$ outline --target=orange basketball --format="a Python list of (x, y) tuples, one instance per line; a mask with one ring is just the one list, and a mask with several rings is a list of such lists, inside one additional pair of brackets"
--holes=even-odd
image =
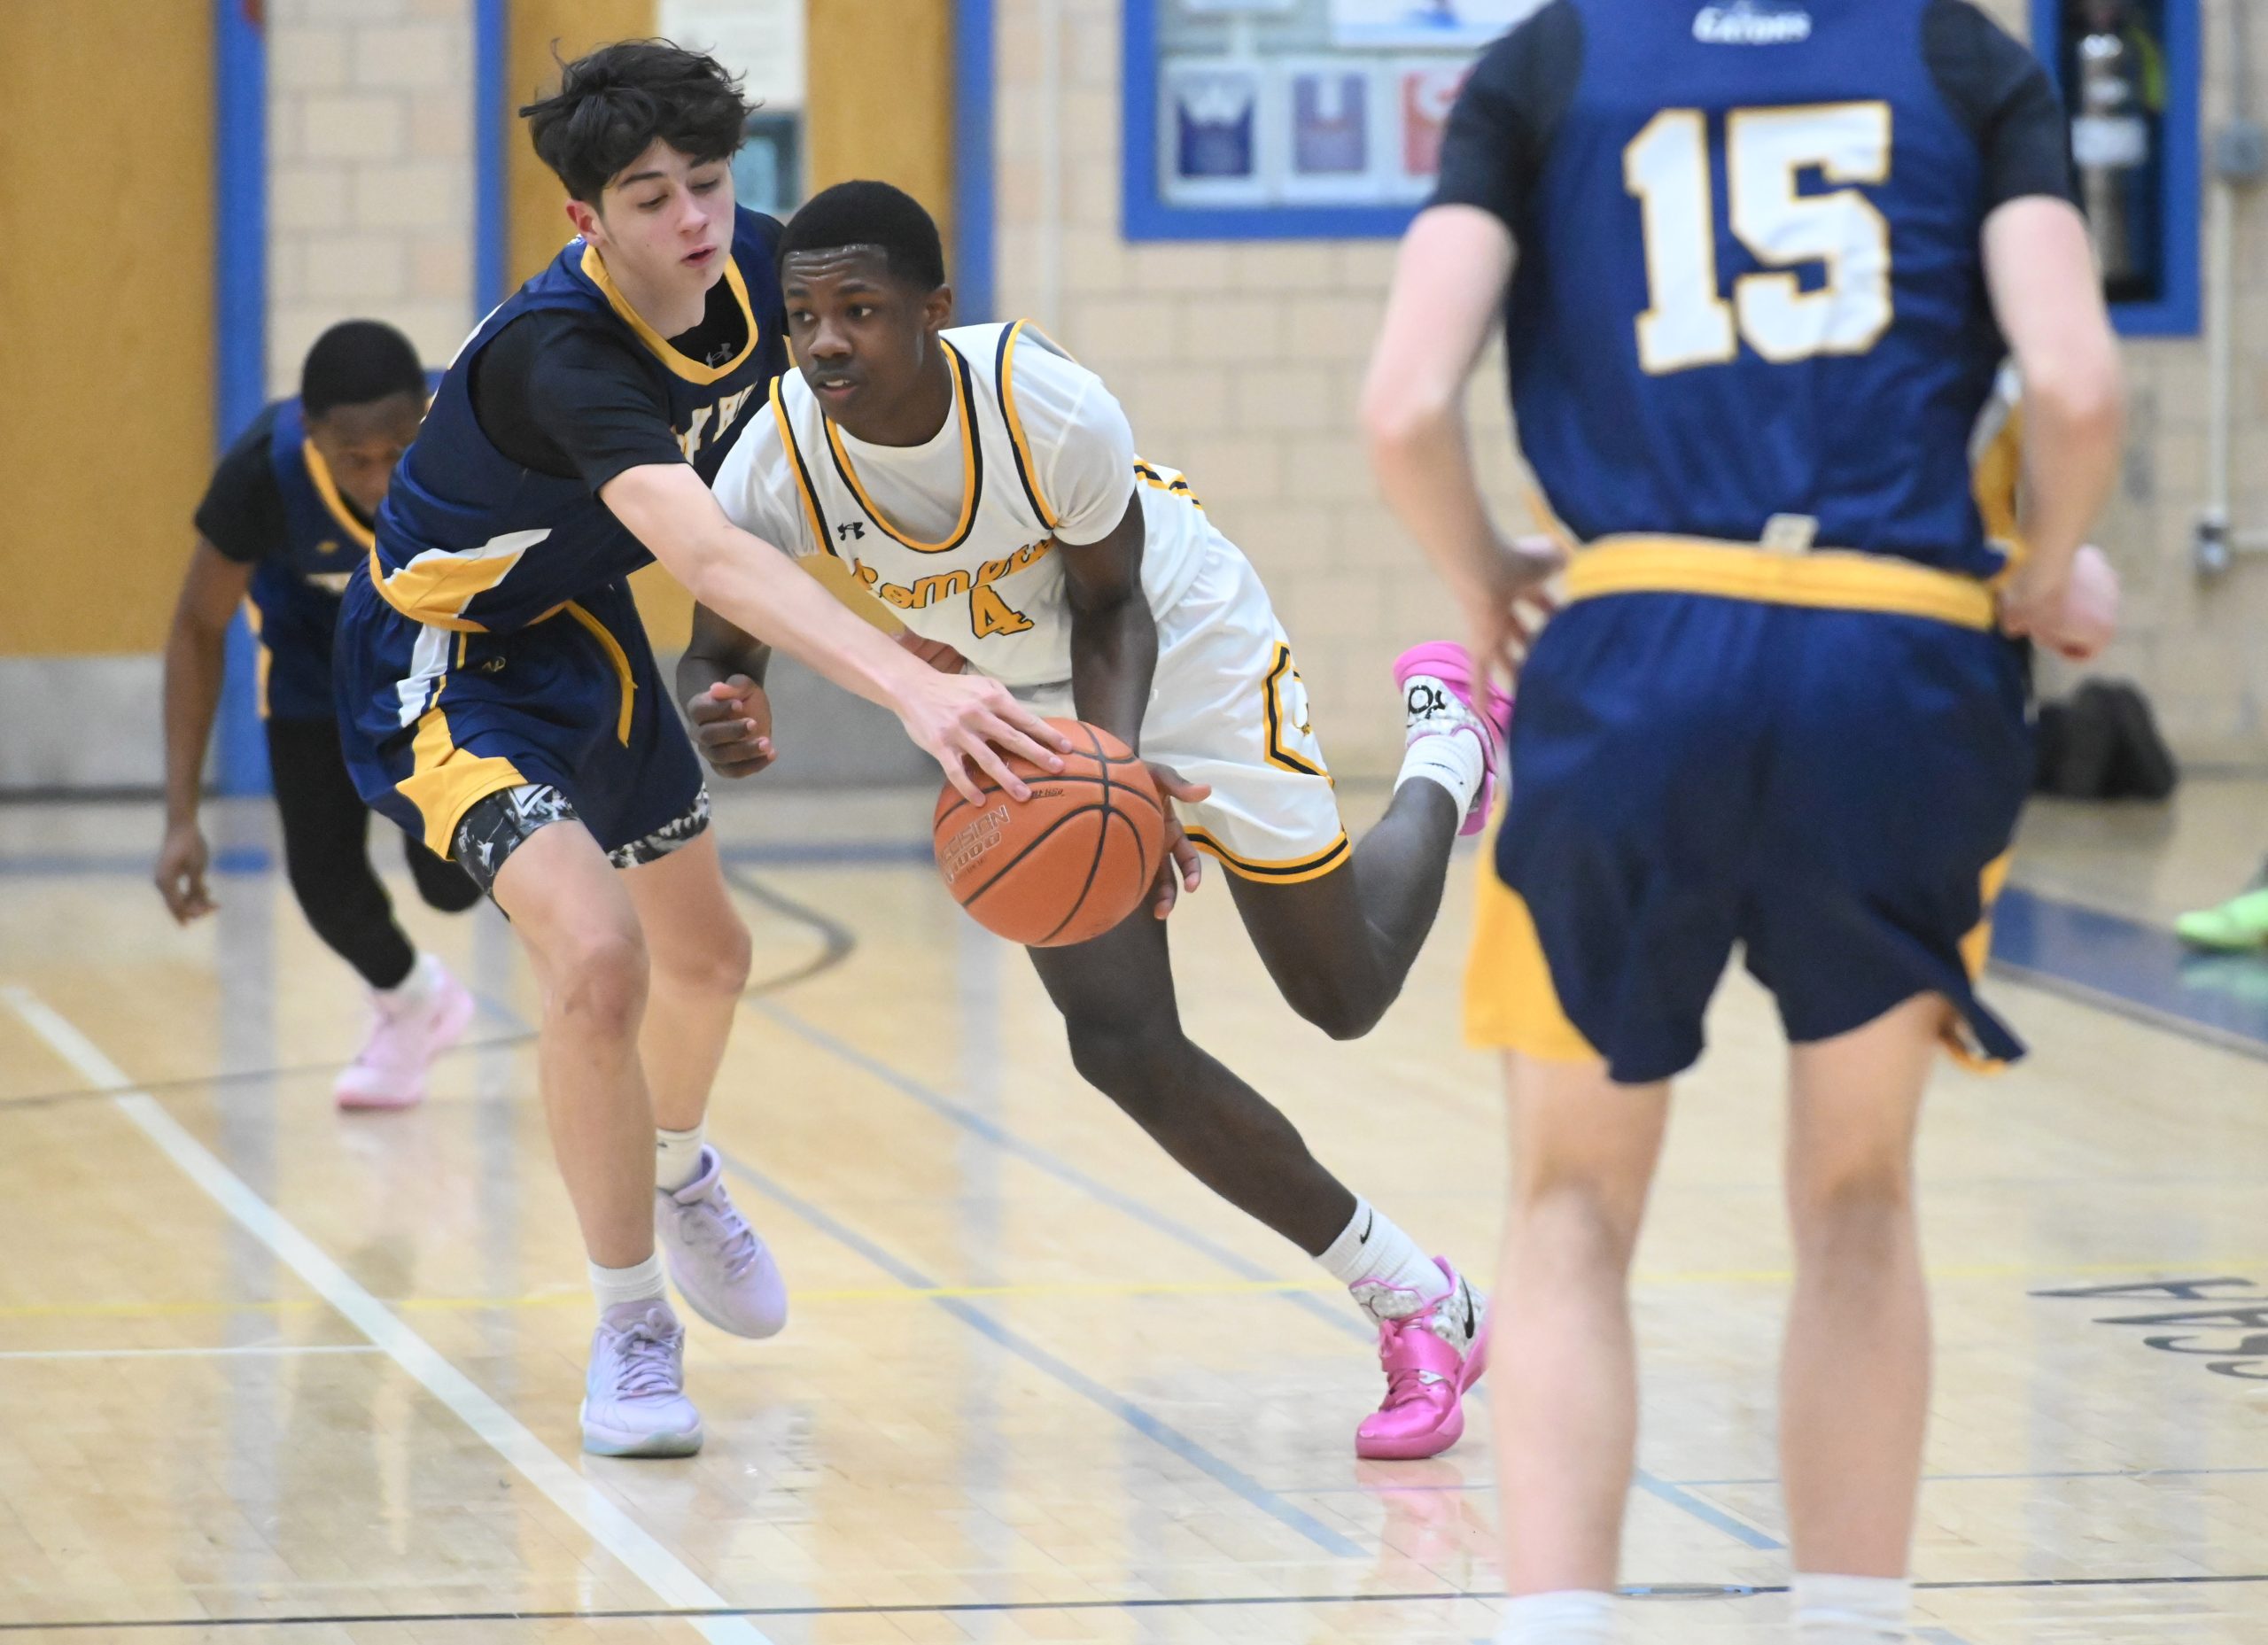
[(1155, 878), (1165, 846), (1161, 801), (1146, 766), (1118, 739), (1090, 724), (1060, 718), (1047, 722), (1071, 740), (1061, 773), (1046, 773), (1012, 756), (1007, 764), (1031, 788), (1031, 798), (1020, 803), (1000, 791), (988, 773), (971, 772), (985, 797), (974, 806), (948, 782), (939, 795), (933, 820), (934, 848), (944, 881), (964, 908), (990, 931), (1029, 948), (1082, 943), (1111, 929), (1139, 906)]

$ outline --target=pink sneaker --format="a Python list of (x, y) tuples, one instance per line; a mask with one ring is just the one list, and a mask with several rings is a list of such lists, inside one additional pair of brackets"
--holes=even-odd
[(1435, 1257), (1448, 1289), (1430, 1300), (1413, 1292), (1372, 1284), (1355, 1287), (1355, 1299), (1379, 1321), (1379, 1354), (1389, 1384), (1384, 1404), (1357, 1427), (1356, 1454), (1365, 1459), (1410, 1460), (1433, 1456), (1454, 1445), (1464, 1431), (1462, 1397), (1484, 1374), (1487, 1354), (1487, 1323), (1485, 1303), (1446, 1260)]
[(678, 1291), (696, 1314), (717, 1327), (743, 1338), (762, 1339), (775, 1335), (787, 1321), (788, 1298), (782, 1276), (768, 1248), (731, 1200), (722, 1180), (722, 1160), (714, 1147), (703, 1146), (699, 1174), (682, 1189), (656, 1191), (656, 1235)]
[(416, 1003), (391, 1006), (383, 996), (373, 994), (374, 1020), (368, 1038), (353, 1061), (342, 1071), (333, 1085), (337, 1105), (346, 1110), (391, 1110), (416, 1106), (426, 1095), (426, 1075), (431, 1060), (462, 1037), (477, 1008), (472, 995), (430, 954), (418, 962), (430, 969), (426, 985)]
[(1491, 684), (1486, 713), (1474, 702), (1470, 660), (1464, 648), (1450, 642), (1432, 642), (1410, 648), (1395, 660), (1394, 678), (1406, 700), (1406, 743), (1425, 735), (1464, 733), (1473, 737), (1482, 749), (1483, 778), (1459, 831), (1461, 836), (1481, 833), (1490, 815), (1504, 752), (1503, 741), (1509, 726), (1513, 699)]

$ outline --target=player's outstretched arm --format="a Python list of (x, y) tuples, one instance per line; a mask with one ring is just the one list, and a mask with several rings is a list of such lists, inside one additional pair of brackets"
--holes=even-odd
[(214, 720), (224, 672), (226, 630), (247, 592), (252, 567), (226, 557), (200, 536), (197, 543), (173, 617), (164, 654), (162, 696), (165, 745), (166, 831), (153, 876), (171, 915), (183, 924), (213, 911), (216, 906), (206, 886), (209, 852), (198, 821), (204, 757)]
[[(1983, 232), (1984, 259), (1992, 307), (2023, 379), (2024, 500), (2023, 528), (2029, 557), (2002, 593), (2002, 627), (2067, 651), (2101, 644), (2072, 594), (2074, 561), (2116, 483), (2124, 431), (2124, 388), (2117, 344), (2108, 318), (2084, 221), (2077, 209), (2062, 199), (2036, 195), (2009, 200), (1987, 217)], [(2085, 580), (2101, 580), (2109, 568), (2090, 564)]]
[(1538, 539), (1508, 543), (1491, 522), (1474, 472), (1463, 408), (1466, 388), (1493, 326), (1513, 265), (1513, 243), (1502, 221), (1477, 206), (1449, 204), (1422, 212), (1405, 237), (1362, 398), (1362, 421), (1374, 471), (1390, 507), (1430, 558), (1464, 611), (1476, 668), (1502, 679), (1514, 672), (1517, 648), (1529, 638), (1529, 624), (1515, 604), (1557, 571), (1564, 559), (1556, 547)]
[(1002, 749), (1054, 772), (1068, 743), (997, 682), (972, 674), (947, 674), (933, 670), (847, 609), (774, 547), (733, 525), (692, 467), (680, 463), (649, 463), (625, 469), (601, 488), (601, 500), (693, 594), (694, 598), (755, 639), (787, 653), (837, 684), (895, 711), (913, 740), (940, 763), (949, 780), (974, 803), (982, 801), (967, 770), (972, 762), (1017, 799), (1028, 797), (1029, 788), (1006, 766)]

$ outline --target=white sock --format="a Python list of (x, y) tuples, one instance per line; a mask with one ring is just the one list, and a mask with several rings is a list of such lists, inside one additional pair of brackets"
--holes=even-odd
[(1469, 811), (1483, 779), (1484, 764), (1480, 747), (1472, 733), (1444, 730), (1419, 734), (1409, 741), (1395, 784), (1396, 789), (1410, 780), (1420, 779), (1435, 782), (1449, 790), (1461, 815)]
[(1909, 1639), (1907, 1626), (1912, 1586), (1909, 1579), (1799, 1573), (1793, 1576), (1790, 1591), (1792, 1633), (1798, 1645), (1899, 1645)]
[(658, 1252), (637, 1265), (615, 1269), (592, 1262), (587, 1267), (593, 1290), (601, 1315), (619, 1305), (664, 1300), (666, 1296), (665, 1273)]
[[(1439, 1266), (1404, 1231), (1357, 1195), (1354, 1214), (1346, 1229), (1317, 1260), (1333, 1277), (1351, 1289), (1372, 1284), (1417, 1294), (1424, 1301), (1434, 1300), (1445, 1292), (1447, 1282)], [(1371, 1303), (1358, 1296), (1368, 1312)]]
[(418, 955), (407, 976), (392, 989), (374, 990), (377, 998), (388, 1011), (412, 1009), (425, 1005), (438, 991), (447, 974), (436, 956), (425, 953)]
[(674, 1192), (690, 1183), (700, 1172), (704, 1145), (705, 1121), (687, 1130), (656, 1129), (656, 1185), (664, 1192)]
[(1507, 1601), (1495, 1645), (1609, 1645), (1615, 1636), (1613, 1595), (1604, 1591), (1565, 1590), (1525, 1595)]

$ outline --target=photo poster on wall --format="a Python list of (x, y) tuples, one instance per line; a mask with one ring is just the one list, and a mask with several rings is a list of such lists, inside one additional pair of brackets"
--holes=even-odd
[(803, 110), (806, 94), (804, 0), (659, 0), (656, 19), (662, 35), (712, 55), (729, 71), (742, 78), (742, 95), (756, 106), (745, 127), (743, 144), (732, 165), (738, 204), (785, 219), (803, 198)]
[(1449, 112), (1480, 50), (1542, 4), (1542, 0), (1151, 0), (1158, 8), (1158, 200), (1168, 208), (1241, 209), (1406, 206), (1421, 202), (1433, 189)]

